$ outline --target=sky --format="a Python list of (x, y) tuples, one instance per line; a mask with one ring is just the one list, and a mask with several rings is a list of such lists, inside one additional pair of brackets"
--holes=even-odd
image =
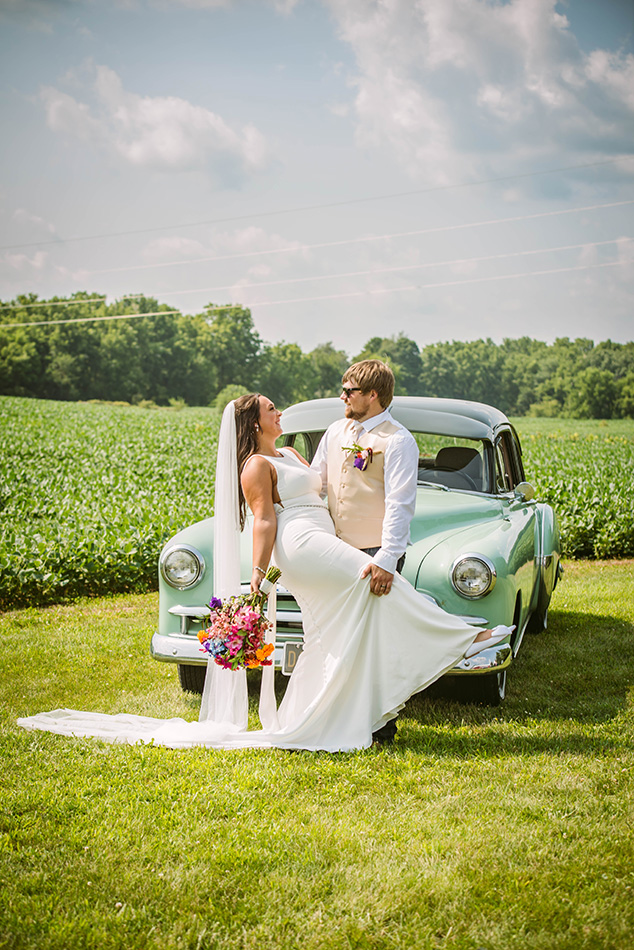
[(549, 342), (564, 336), (623, 342), (634, 340), (634, 0), (163, 0), (0, 0), (0, 300), (31, 292), (42, 298), (85, 291), (107, 295), (109, 303), (126, 294), (146, 294), (185, 313), (199, 313), (208, 303), (247, 305), (263, 341), (297, 343), (306, 351), (326, 341), (354, 356), (372, 336), (406, 335), (422, 346), (440, 341), (531, 337)]

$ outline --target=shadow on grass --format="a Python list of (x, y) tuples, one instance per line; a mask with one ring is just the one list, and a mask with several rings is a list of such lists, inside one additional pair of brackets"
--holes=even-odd
[[(526, 634), (518, 656), (509, 669), (506, 700), (498, 707), (480, 705), (465, 698), (468, 691), (467, 677), (446, 677), (410, 699), (400, 714), (397, 742), (388, 749), (396, 755), (408, 752), (428, 752), (435, 755), (470, 757), (504, 755), (575, 754), (598, 755), (630, 746), (632, 730), (626, 726), (630, 717), (622, 714), (634, 710), (634, 625), (612, 617), (571, 611), (555, 611), (550, 614), (548, 630), (538, 634)], [(261, 672), (255, 670), (247, 676), (251, 714), (257, 714)], [(275, 684), (278, 705), (282, 701), (289, 679), (278, 671)], [(187, 693), (187, 702), (197, 711), (201, 697)], [(608, 725), (617, 718), (614, 729), (592, 728), (600, 725)], [(520, 731), (505, 729), (504, 723), (522, 727)]]
[[(568, 752), (594, 754), (621, 747), (631, 742), (631, 729), (622, 729), (634, 706), (634, 625), (612, 617), (567, 611), (551, 613), (548, 630), (536, 635), (526, 634), (517, 658), (509, 669), (506, 699), (499, 707), (492, 707), (465, 702), (465, 679), (447, 677), (410, 699), (402, 713), (400, 729), (404, 741), (411, 741), (413, 748), (429, 747), (436, 754), (480, 755)], [(509, 734), (499, 727), (504, 721), (527, 727), (526, 734)], [(609, 723), (616, 719), (615, 730), (593, 730), (593, 726)], [(456, 731), (451, 727), (475, 727), (477, 738), (467, 729)]]

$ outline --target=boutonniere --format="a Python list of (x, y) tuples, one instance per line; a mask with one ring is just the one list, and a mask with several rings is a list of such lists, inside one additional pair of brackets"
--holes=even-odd
[(375, 453), (373, 449), (369, 447), (364, 447), (355, 442), (350, 446), (343, 446), (341, 450), (349, 452), (354, 452), (355, 456), (353, 466), (363, 472), (371, 462)]

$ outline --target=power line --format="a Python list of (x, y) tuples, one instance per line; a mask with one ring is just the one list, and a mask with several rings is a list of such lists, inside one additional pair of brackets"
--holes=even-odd
[(119, 273), (192, 264), (244, 259), (248, 258), (343, 246), (399, 238), (454, 231), (477, 227), (525, 221), (624, 206), (634, 204), (634, 198), (621, 201), (539, 213), (429, 228), (333, 241), (278, 248), (227, 255), (217, 255), (190, 259), (103, 269), (82, 271), (87, 276), (99, 275), (109, 273)]
[[(596, 248), (616, 243), (620, 240), (631, 238), (625, 237), (596, 242), (586, 242), (569, 245), (542, 248), (475, 257), (395, 266), (358, 271), (333, 273), (329, 274), (269, 281), (252, 282), (240, 285), (235, 283), (211, 287), (191, 288), (175, 290), (151, 291), (147, 293), (124, 295), (124, 300), (138, 299), (156, 296), (181, 295), (200, 293), (215, 293), (220, 291), (234, 289), (245, 290), (262, 287), (298, 284), (310, 282), (392, 273), (436, 267), (471, 264), (503, 259), (574, 250)], [(73, 306), (83, 304), (104, 303), (105, 297), (66, 301), (40, 302), (23, 305), (12, 305), (0, 308), (0, 312), (13, 309), (28, 309), (45, 306)]]
[(341, 272), (330, 274), (270, 281), (253, 282), (244, 284), (231, 284), (212, 287), (170, 291), (161, 291), (161, 295), (182, 295), (196, 293), (214, 293), (219, 291), (235, 289), (239, 290), (271, 286), (287, 285), (326, 280), (383, 274), (436, 267), (468, 264), (547, 253), (599, 247), (616, 243), (620, 238), (610, 240), (577, 244), (483, 256), (434, 262), (429, 262), (349, 272)]
[[(165, 310), (142, 313), (135, 313), (119, 315), (109, 315), (93, 317), (86, 317), (37, 321), (22, 323), (4, 324), (0, 323), (0, 330), (7, 328), (12, 328), (54, 325), (87, 323), (102, 322), (113, 320), (133, 319), (137, 318), (150, 317), (161, 315), (183, 315), (179, 310)], [(227, 309), (225, 307), (216, 309)]]
[[(57, 300), (39, 301), (28, 304), (10, 304), (0, 306), (0, 312), (11, 310), (23, 310), (44, 307), (54, 307), (75, 306), (83, 304), (106, 303), (107, 294), (85, 298), (81, 298), (73, 300)], [(132, 298), (137, 299), (146, 296), (151, 296), (148, 294), (136, 294), (134, 295), (125, 295), (124, 299), (128, 299)]]
[(592, 269), (617, 266), (627, 263), (634, 263), (634, 258), (611, 262), (574, 266), (570, 267), (519, 273), (508, 275), (498, 275), (486, 277), (413, 285), (395, 288), (384, 288), (305, 298), (287, 299), (275, 301), (264, 301), (248, 304), (249, 308), (295, 303), (302, 303), (333, 299), (341, 299), (368, 295), (389, 294), (387, 293), (430, 289), (521, 278), (526, 277), (532, 277)]
[[(344, 293), (271, 301), (259, 301), (248, 304), (249, 308), (272, 306), (349, 298), (354, 297), (420, 290), (515, 279), (526, 277), (530, 278), (539, 276), (618, 266), (629, 263), (634, 263), (634, 257), (623, 260), (519, 273), (423, 284), (418, 284), (394, 288), (369, 289)], [(179, 310), (162, 311), (70, 319), (7, 324), (0, 323), (0, 331), (4, 329), (64, 324), (102, 322), (110, 320), (135, 319), (147, 317), (175, 315), (184, 316)], [(207, 314), (230, 309), (235, 304), (226, 304), (221, 306), (204, 308)]]
[(0, 245), (0, 250), (16, 249), (107, 238), (129, 236), (171, 230), (175, 230), (243, 220), (277, 216), (309, 211), (342, 207), (376, 201), (390, 200), (396, 198), (408, 197), (446, 190), (473, 187), (482, 185), (542, 176), (567, 171), (571, 171), (616, 164), (623, 161), (630, 161), (634, 156), (622, 156), (617, 159), (561, 167), (473, 181), (443, 185), (403, 192), (347, 200), (264, 212), (252, 212), (245, 215), (222, 217), (195, 222), (158, 226), (153, 228), (135, 229), (91, 235), (84, 235), (18, 244)]

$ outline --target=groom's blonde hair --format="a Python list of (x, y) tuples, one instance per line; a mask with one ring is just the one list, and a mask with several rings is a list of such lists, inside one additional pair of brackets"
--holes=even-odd
[(383, 409), (387, 408), (393, 400), (395, 380), (392, 369), (382, 361), (375, 359), (361, 361), (353, 364), (347, 369), (342, 378), (344, 384), (353, 378), (363, 392), (376, 391), (380, 403)]

